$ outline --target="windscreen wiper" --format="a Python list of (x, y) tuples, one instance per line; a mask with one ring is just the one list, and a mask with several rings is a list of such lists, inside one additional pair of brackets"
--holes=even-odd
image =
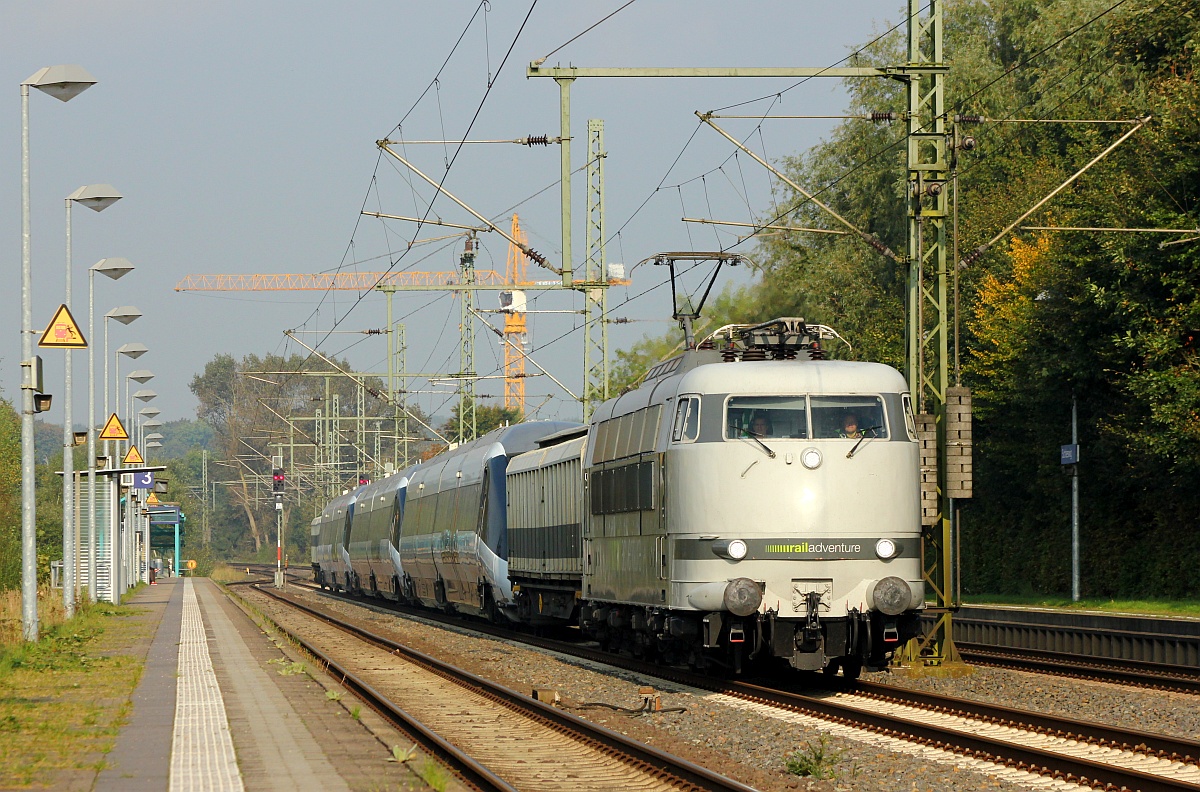
[[(852, 458), (859, 447), (867, 438), (867, 432), (875, 433), (882, 428), (882, 425), (865, 428), (860, 432), (861, 436), (858, 441), (847, 454), (845, 458)], [(872, 434), (873, 437), (878, 435)]]
[(761, 440), (759, 435), (751, 430), (747, 429), (743, 429), (742, 431), (763, 449), (767, 453), (768, 457), (773, 459), (776, 458), (776, 453), (772, 450)]

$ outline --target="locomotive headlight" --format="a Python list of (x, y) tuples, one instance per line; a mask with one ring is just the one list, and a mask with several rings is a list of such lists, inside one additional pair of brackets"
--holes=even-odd
[(821, 455), (818, 449), (814, 448), (807, 448), (801, 454), (801, 463), (808, 469), (813, 470), (820, 466), (822, 459)]
[(714, 541), (712, 545), (712, 549), (715, 554), (722, 557), (737, 561), (743, 559), (747, 555), (748, 549), (746, 543), (740, 539), (723, 539)]
[(897, 554), (898, 550), (895, 542), (892, 539), (882, 538), (875, 544), (875, 552), (880, 559), (887, 560), (892, 558)]
[(868, 597), (876, 610), (890, 616), (898, 615), (908, 609), (911, 605), (912, 593), (906, 581), (894, 576), (888, 576), (872, 583), (868, 588)]

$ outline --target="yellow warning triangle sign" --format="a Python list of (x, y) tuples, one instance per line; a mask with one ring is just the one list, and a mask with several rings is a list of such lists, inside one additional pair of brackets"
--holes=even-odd
[(148, 496), (145, 502), (147, 506), (152, 506), (161, 504), (155, 493), (151, 492)]
[(78, 325), (65, 304), (59, 306), (59, 308), (38, 342), (38, 347), (61, 348), (72, 348), (85, 349), (88, 345)]
[(123, 425), (116, 414), (117, 413), (113, 413), (106, 423), (99, 437), (102, 440), (128, 440), (129, 437)]
[(131, 445), (129, 449), (123, 458), (122, 464), (129, 465), (139, 465), (144, 464), (144, 460), (135, 445)]

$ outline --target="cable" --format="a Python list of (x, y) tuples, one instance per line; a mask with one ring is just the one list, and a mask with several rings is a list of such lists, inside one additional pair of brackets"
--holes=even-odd
[[(879, 42), (899, 29), (901, 25), (907, 23), (911, 24), (911, 17), (906, 17), (904, 21), (896, 24), (866, 44), (829, 66), (823, 68), (822, 71), (834, 68), (858, 56)], [(755, 103), (769, 98), (780, 99), (783, 94), (821, 75), (817, 74), (803, 79), (779, 92), (762, 96), (758, 98), (737, 103), (715, 109), (711, 113), (720, 113), (727, 110)], [(931, 6), (927, 5), (919, 9), (913, 16), (917, 16)]]
[(539, 60), (535, 61), (538, 66), (550, 57), (589, 32), (616, 15), (635, 2), (637, 0), (627, 0), (629, 1), (581, 32), (563, 44), (553, 50)]

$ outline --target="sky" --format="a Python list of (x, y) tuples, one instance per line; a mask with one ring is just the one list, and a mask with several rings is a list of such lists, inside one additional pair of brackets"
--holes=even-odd
[[(138, 360), (120, 359), (120, 374), (146, 369), (162, 421), (196, 417), (190, 380), (217, 354), (309, 353), (284, 331), (363, 372), (386, 372), (386, 337), (361, 332), (387, 326), (383, 294), (352, 292), (177, 292), (174, 287), (188, 274), (452, 271), (463, 249), (463, 237), (408, 246), (456, 229), (362, 216), (363, 210), (476, 225), (478, 221), (377, 148), (377, 139), (451, 141), (395, 148), (480, 214), (507, 230), (515, 211), (531, 245), (553, 262), (561, 261), (559, 148), (460, 142), (559, 134), (559, 90), (551, 78), (526, 78), (528, 62), (548, 56), (546, 66), (832, 66), (901, 17), (896, 0), (843, 0), (837, 3), (697, 0), (510, 1), (306, 0), (8, 0), (0, 6), (0, 69), (11, 89), (0, 120), (0, 215), (5, 219), (11, 288), (1, 293), (8, 329), (0, 334), (0, 387), (5, 398), (20, 399), (21, 83), (43, 66), (78, 63), (98, 82), (66, 104), (33, 89), (29, 98), (33, 324), (40, 331), (65, 299), (65, 197), (84, 184), (112, 184), (125, 198), (99, 214), (77, 206), (72, 211), (73, 314), (87, 333), (88, 267), (105, 257), (127, 257), (137, 269), (119, 281), (95, 278), (97, 420), (103, 423), (103, 314), (117, 306), (135, 305), (144, 315), (127, 326), (109, 322), (109, 378), (115, 377), (115, 349), (137, 341), (151, 350)], [(585, 164), (589, 118), (604, 120), (607, 261), (632, 266), (660, 251), (728, 249), (745, 230), (682, 223), (683, 216), (750, 222), (771, 212), (770, 174), (696, 119), (696, 110), (746, 114), (830, 115), (844, 111), (846, 92), (837, 79), (714, 79), (576, 80), (571, 90), (572, 167)], [(457, 371), (460, 304), (449, 293), (397, 293), (394, 317), (406, 324), (409, 371)], [(530, 356), (578, 394), (582, 378), (581, 296), (565, 291), (530, 294)], [(631, 285), (609, 290), (609, 315), (636, 321), (609, 327), (613, 350), (672, 329), (666, 269), (647, 264), (631, 271)], [(771, 162), (803, 152), (829, 134), (833, 120), (718, 120)], [(546, 376), (527, 380), (528, 407), (538, 418), (578, 420), (581, 408)], [(56, 399), (45, 420), (62, 422), (63, 352), (42, 349), (47, 389)], [(495, 232), (480, 234), (476, 268), (505, 270), (509, 243)], [(485, 376), (500, 374), (504, 354), (494, 335), (477, 330), (476, 370)], [(573, 261), (584, 260), (585, 177), (573, 176)], [(86, 421), (87, 353), (74, 353), (74, 417)], [(454, 396), (444, 391), (415, 397), (427, 414), (448, 415)], [(485, 378), (476, 389), (499, 404), (501, 380)], [(749, 273), (736, 271), (717, 280), (717, 289), (747, 281)], [(496, 292), (480, 292), (480, 309), (498, 308)], [(419, 380), (412, 390), (448, 390)], [(531, 280), (557, 277), (533, 266)], [(694, 272), (684, 290), (702, 287)]]

